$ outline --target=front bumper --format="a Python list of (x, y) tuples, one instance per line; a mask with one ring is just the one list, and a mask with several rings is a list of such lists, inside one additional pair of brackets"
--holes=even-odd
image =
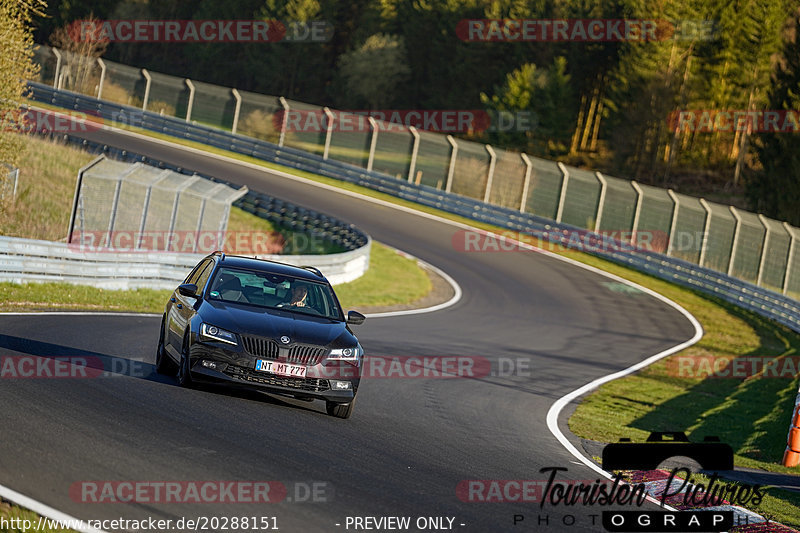
[[(254, 370), (258, 358), (242, 351), (235, 351), (208, 343), (192, 344), (190, 351), (190, 370), (192, 378), (198, 381), (241, 388), (245, 388), (298, 397), (319, 399), (340, 403), (348, 403), (355, 398), (360, 380), (357, 369), (350, 364), (337, 361), (324, 362), (308, 367), (306, 378), (286, 377), (275, 374)], [(333, 389), (331, 380), (350, 382), (350, 389)], [(203, 365), (204, 361), (214, 363), (215, 369)]]

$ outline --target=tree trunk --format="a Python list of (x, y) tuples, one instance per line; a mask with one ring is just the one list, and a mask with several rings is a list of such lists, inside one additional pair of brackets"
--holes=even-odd
[(583, 120), (585, 107), (586, 103), (586, 98), (584, 94), (581, 100), (581, 104), (577, 121), (576, 128), (572, 137), (570, 150), (570, 154), (576, 154), (578, 149), (578, 144), (582, 127)]
[(596, 87), (593, 92), (588, 115), (585, 122), (580, 144), (580, 149), (584, 152), (587, 148), (592, 123), (595, 119), (595, 117), (598, 99), (598, 90)]

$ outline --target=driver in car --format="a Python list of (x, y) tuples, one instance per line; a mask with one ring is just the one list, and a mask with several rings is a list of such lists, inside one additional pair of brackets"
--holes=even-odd
[(309, 307), (307, 302), (308, 288), (303, 284), (296, 284), (292, 286), (290, 300), (289, 301), (278, 305), (278, 307)]

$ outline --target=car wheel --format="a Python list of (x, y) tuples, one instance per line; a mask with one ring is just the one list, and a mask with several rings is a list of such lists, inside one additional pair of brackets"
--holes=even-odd
[(190, 388), (194, 385), (191, 377), (190, 370), (189, 345), (188, 334), (184, 337), (183, 347), (181, 353), (181, 359), (177, 377), (179, 385), (182, 387)]
[(164, 339), (165, 317), (162, 317), (160, 333), (156, 354), (156, 371), (160, 374), (174, 376), (177, 370), (175, 365), (166, 352), (164, 345)]
[(337, 402), (326, 401), (326, 410), (329, 415), (339, 418), (346, 419), (350, 417), (354, 409), (355, 399), (354, 399), (349, 403), (345, 404), (335, 403)]

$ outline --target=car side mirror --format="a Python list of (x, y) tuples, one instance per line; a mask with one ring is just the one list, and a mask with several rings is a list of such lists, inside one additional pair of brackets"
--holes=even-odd
[(360, 325), (365, 321), (366, 317), (362, 314), (356, 311), (350, 310), (347, 315), (346, 323), (352, 325)]
[(186, 283), (179, 285), (178, 290), (179, 293), (184, 296), (196, 298), (198, 288), (196, 284)]

